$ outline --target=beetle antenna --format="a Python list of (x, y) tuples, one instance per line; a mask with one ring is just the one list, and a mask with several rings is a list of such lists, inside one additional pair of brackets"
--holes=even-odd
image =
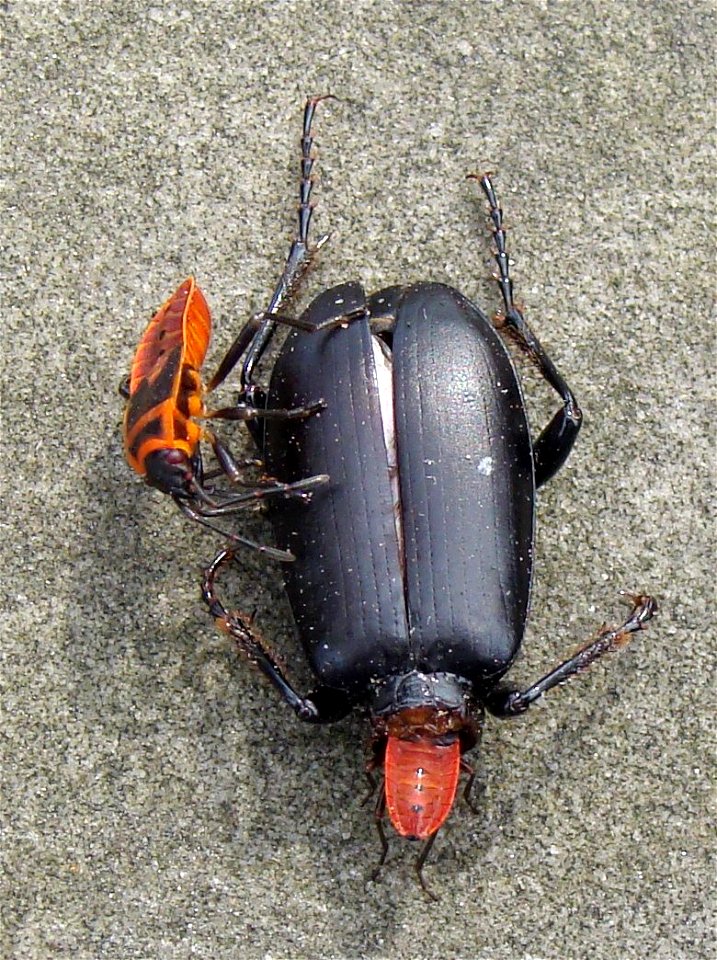
[(506, 231), (503, 221), (503, 212), (498, 202), (491, 178), (494, 174), (487, 172), (482, 174), (472, 174), (467, 177), (478, 181), (488, 201), (490, 217), (495, 246), (494, 256), (498, 270), (497, 280), (505, 308), (505, 317), (508, 322), (517, 311), (513, 298), (513, 284), (510, 277), (509, 260), (506, 248)]
[(506, 327), (509, 334), (537, 367), (542, 376), (555, 392), (560, 395), (563, 405), (540, 435), (534, 446), (535, 482), (538, 488), (554, 475), (564, 462), (573, 446), (582, 422), (582, 414), (572, 391), (534, 334), (521, 311), (515, 304), (513, 298), (513, 286), (509, 271), (509, 260), (506, 249), (506, 234), (503, 222), (503, 213), (496, 196), (490, 173), (468, 175), (468, 179), (474, 179), (478, 181), (488, 201), (495, 244), (494, 256), (498, 269), (497, 281), (500, 287), (505, 309), (503, 314), (495, 318), (495, 325), (499, 328)]

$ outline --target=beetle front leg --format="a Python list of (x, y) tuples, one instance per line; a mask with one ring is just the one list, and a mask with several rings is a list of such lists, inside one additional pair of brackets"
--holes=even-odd
[(220, 630), (232, 637), (240, 651), (261, 670), (279, 693), (282, 699), (292, 708), (299, 719), (311, 723), (330, 723), (342, 718), (351, 711), (353, 704), (343, 692), (321, 687), (306, 697), (302, 697), (285, 677), (281, 669), (264, 645), (262, 638), (253, 626), (252, 618), (240, 612), (228, 613), (216, 594), (215, 581), (220, 569), (234, 561), (234, 551), (226, 549), (220, 550), (203, 572), (202, 597)]
[(530, 687), (523, 691), (498, 687), (486, 698), (485, 706), (494, 715), (500, 717), (511, 717), (524, 713), (529, 706), (549, 690), (585, 670), (593, 663), (604, 655), (625, 646), (629, 641), (633, 633), (643, 629), (658, 611), (658, 606), (655, 598), (645, 595), (626, 595), (634, 605), (629, 617), (617, 628), (602, 627), (597, 636), (586, 644), (574, 655), (565, 661)]
[(571, 452), (582, 423), (582, 413), (570, 388), (532, 331), (520, 309), (515, 305), (513, 297), (513, 286), (509, 270), (509, 259), (506, 249), (506, 233), (503, 223), (503, 214), (498, 202), (489, 174), (473, 175), (468, 178), (478, 180), (488, 201), (495, 245), (494, 257), (498, 268), (497, 280), (504, 304), (504, 313), (496, 315), (495, 322), (498, 329), (505, 328), (534, 363), (547, 383), (560, 395), (564, 404), (540, 434), (534, 446), (535, 480), (537, 488), (548, 481), (562, 466)]
[[(297, 317), (267, 311), (267, 312), (255, 314), (250, 320), (246, 322), (222, 359), (216, 371), (206, 385), (206, 392), (210, 393), (221, 385), (247, 351), (252, 345), (265, 324), (271, 324), (272, 332), (278, 324), (306, 332), (314, 332), (337, 328), (351, 322), (355, 317), (349, 314), (333, 316), (318, 325), (305, 321), (301, 316)], [(120, 384), (120, 393), (124, 396), (124, 385)]]

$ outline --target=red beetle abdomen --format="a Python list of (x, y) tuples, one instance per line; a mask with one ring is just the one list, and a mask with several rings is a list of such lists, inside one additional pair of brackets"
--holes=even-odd
[(457, 738), (449, 744), (440, 744), (430, 737), (425, 737), (414, 740), (403, 740), (393, 736), (388, 736), (385, 758), (385, 794), (387, 807), (393, 826), (400, 835), (414, 839), (427, 839), (439, 829), (448, 815), (454, 802), (460, 771), (460, 744)]

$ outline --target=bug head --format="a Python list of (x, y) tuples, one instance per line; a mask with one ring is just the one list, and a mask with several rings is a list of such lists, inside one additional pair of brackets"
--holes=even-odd
[(192, 466), (190, 459), (184, 451), (174, 448), (156, 450), (146, 457), (146, 482), (164, 493), (186, 499), (193, 499), (196, 495), (196, 483)]
[(477, 743), (481, 720), (476, 716), (470, 691), (465, 682), (451, 675), (423, 674), (415, 672), (393, 681), (379, 696), (373, 718), (375, 764), (383, 766), (385, 805), (392, 823), (399, 835), (413, 839), (426, 840), (438, 831), (452, 809), (462, 766), (462, 754)]

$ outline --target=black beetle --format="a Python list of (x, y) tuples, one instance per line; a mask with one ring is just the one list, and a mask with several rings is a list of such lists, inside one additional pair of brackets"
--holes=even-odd
[[(508, 351), (485, 313), (454, 289), (434, 282), (391, 287), (367, 298), (359, 283), (346, 283), (320, 294), (302, 315), (302, 326), (320, 328), (310, 334), (296, 330), (288, 336), (275, 362), (266, 395), (252, 381), (253, 370), (274, 331), (270, 320), (256, 336), (245, 364), (243, 398), (268, 409), (304, 407), (320, 395), (326, 409), (304, 420), (271, 420), (254, 429), (269, 473), (286, 484), (314, 474), (328, 474), (329, 483), (314, 491), (310, 504), (282, 500), (271, 508), (278, 546), (297, 558), (284, 566), (285, 585), (303, 645), (319, 686), (307, 697), (297, 694), (267, 650), (249, 617), (228, 612), (215, 592), (216, 573), (234, 557), (231, 549), (222, 550), (205, 570), (203, 596), (217, 622), (268, 677), (301, 720), (316, 723), (337, 721), (358, 705), (368, 711), (375, 735), (369, 770), (382, 767), (385, 775), (376, 811), (384, 862), (388, 847), (382, 822), (386, 808), (399, 835), (427, 841), (416, 864), (419, 878), (427, 852), (453, 804), (461, 769), (473, 773), (461, 757), (479, 741), (485, 709), (502, 718), (523, 713), (539, 696), (623, 644), (654, 615), (658, 606), (650, 596), (634, 596), (632, 614), (618, 628), (602, 628), (581, 650), (524, 691), (499, 684), (520, 651), (530, 599), (536, 490), (562, 467), (581, 426), (581, 413), (572, 393), (514, 304), (502, 217), (489, 174), (477, 177), (489, 204), (504, 311), (494, 322), (510, 334), (561, 398), (563, 404), (533, 444), (521, 389)], [(302, 199), (304, 204), (307, 152), (303, 150)], [(302, 144), (311, 143), (306, 116)]]

